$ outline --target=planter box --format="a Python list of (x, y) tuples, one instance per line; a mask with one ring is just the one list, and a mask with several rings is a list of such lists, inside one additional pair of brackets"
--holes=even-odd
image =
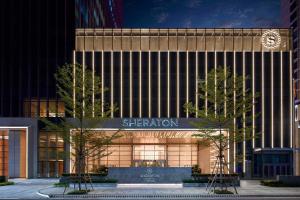
[(0, 183), (3, 182), (7, 182), (8, 181), (7, 176), (0, 176)]
[(92, 183), (93, 187), (117, 187), (117, 183)]
[(207, 185), (207, 183), (183, 183), (183, 185), (182, 183), (183, 187), (206, 187)]
[(294, 186), (300, 186), (300, 176), (286, 175), (277, 175), (276, 180), (279, 181), (284, 184)]
[[(117, 182), (113, 182), (109, 181), (110, 180), (106, 177), (100, 176), (90, 176), (91, 180), (92, 183), (95, 184), (117, 184)], [(62, 176), (61, 178), (60, 176), (59, 182), (62, 183), (71, 183), (75, 181), (73, 180), (78, 180), (78, 179), (70, 177), (71, 176)], [(82, 182), (84, 182), (83, 180)]]

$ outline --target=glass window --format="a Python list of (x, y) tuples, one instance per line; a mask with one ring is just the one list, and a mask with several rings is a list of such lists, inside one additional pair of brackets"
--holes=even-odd
[(6, 131), (0, 131), (0, 176), (7, 176), (8, 174), (8, 142), (8, 132)]
[(65, 117), (65, 107), (63, 102), (58, 102), (58, 109), (57, 116), (60, 117)]
[(63, 161), (66, 155), (64, 147), (64, 143), (63, 139), (59, 136), (59, 133), (51, 132), (40, 132), (39, 135), (39, 149), (38, 154), (39, 162), (38, 173), (40, 177), (56, 177), (60, 175), (63, 171)]
[(38, 102), (34, 100), (32, 100), (31, 103), (30, 107), (31, 115), (29, 116), (33, 117), (37, 117), (38, 115), (38, 111), (37, 113), (38, 109)]
[(40, 101), (40, 117), (47, 117), (47, 102), (45, 101)]
[(56, 102), (54, 101), (49, 101), (49, 117), (56, 117)]

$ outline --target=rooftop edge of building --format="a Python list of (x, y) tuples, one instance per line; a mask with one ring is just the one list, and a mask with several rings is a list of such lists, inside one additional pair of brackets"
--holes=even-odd
[[(270, 29), (266, 28), (249, 28), (245, 29), (237, 28), (224, 28), (208, 29), (202, 28), (170, 29), (164, 28), (160, 29), (154, 28), (149, 29), (139, 28), (134, 29), (130, 28), (119, 29), (103, 28), (98, 29), (76, 29), (76, 51), (158, 51), (288, 51), (292, 50), (291, 29), (285, 28)], [(263, 46), (263, 37), (266, 32), (276, 33), (277, 44), (274, 48), (270, 48)]]

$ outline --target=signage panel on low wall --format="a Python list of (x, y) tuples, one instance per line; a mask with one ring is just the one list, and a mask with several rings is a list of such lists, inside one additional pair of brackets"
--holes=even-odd
[(184, 179), (190, 179), (191, 177), (191, 167), (113, 167), (108, 169), (108, 178), (114, 179), (118, 179), (118, 183), (182, 183), (183, 178)]

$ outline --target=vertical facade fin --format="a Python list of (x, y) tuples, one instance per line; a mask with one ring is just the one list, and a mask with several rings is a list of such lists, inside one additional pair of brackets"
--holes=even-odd
[(198, 65), (198, 51), (196, 51), (195, 64), (195, 75), (196, 73), (195, 78), (195, 103), (196, 111), (195, 116), (197, 119), (198, 115), (198, 107), (199, 109), (198, 102), (198, 76), (199, 78), (198, 70), (199, 66)]
[(129, 83), (130, 87), (130, 109), (129, 107), (130, 111), (130, 117), (132, 117), (132, 113), (133, 107), (132, 103), (133, 99), (131, 98), (133, 98), (132, 93), (133, 95), (132, 89), (133, 91), (132, 78), (132, 51), (130, 51), (130, 67), (129, 65), (130, 69), (129, 71), (130, 77), (130, 82), (129, 80), (130, 84)]
[(215, 90), (214, 101), (215, 101), (214, 106), (215, 113), (215, 117), (217, 117), (217, 73), (216, 75), (217, 71), (217, 54), (215, 49), (214, 52), (214, 64), (215, 76), (214, 80), (215, 78), (215, 84), (214, 82), (215, 86), (214, 84), (215, 88), (214, 86)]
[[(236, 67), (236, 53), (237, 52), (233, 51), (233, 68), (234, 84), (234, 100), (233, 98), (234, 102), (234, 115), (236, 114), (235, 107), (236, 103), (235, 105), (236, 96), (235, 87)], [(233, 138), (234, 136), (233, 149), (233, 157), (234, 163), (233, 161), (234, 168), (234, 172), (236, 172), (236, 144), (235, 139), (236, 135), (235, 130), (236, 132), (236, 118), (234, 118), (234, 134)]]
[(124, 52), (120, 51), (120, 117), (123, 118), (123, 53)]
[(139, 116), (141, 119), (142, 115), (142, 57), (141, 59), (142, 55), (140, 50), (139, 52)]
[(205, 94), (205, 111), (207, 116), (208, 105), (207, 94), (208, 96), (207, 91), (207, 80), (208, 66), (207, 66), (208, 64), (207, 51), (205, 51), (205, 87), (206, 85)]
[(293, 70), (292, 65), (293, 60), (292, 59), (292, 52), (290, 49), (289, 56), (289, 66), (290, 64), (289, 69), (290, 67), (289, 72), (290, 88), (290, 148), (293, 148), (293, 80), (292, 75), (293, 71), (291, 70)]
[(151, 98), (151, 51), (149, 51), (148, 54), (148, 99), (149, 97), (148, 102), (148, 115), (150, 119), (151, 117), (151, 101), (152, 103)]
[[(243, 102), (243, 170), (244, 174), (246, 170), (246, 116), (245, 109), (245, 105)], [(243, 75), (243, 100), (245, 103), (245, 99), (246, 83), (246, 77), (245, 60), (245, 51), (243, 51), (243, 73), (242, 71)]]
[(177, 98), (176, 104), (177, 102), (177, 118), (181, 117), (180, 116), (180, 94), (179, 96), (180, 92), (180, 76), (179, 72), (180, 74), (179, 67), (179, 51), (177, 51), (177, 59), (176, 64), (177, 62), (176, 66), (177, 74), (176, 79), (177, 79), (176, 81), (177, 87), (176, 100)]
[[(186, 56), (186, 104), (188, 104), (189, 100), (189, 51), (187, 51)], [(189, 116), (189, 111), (190, 110), (186, 109), (186, 118), (190, 117)]]
[(167, 57), (167, 116), (169, 119), (170, 115), (170, 53), (168, 50)]
[(95, 117), (95, 62), (94, 58), (95, 54), (94, 56), (95, 52), (93, 50), (92, 53), (92, 117)]
[(110, 65), (111, 71), (111, 75), (110, 80), (111, 88), (110, 92), (111, 96), (110, 108), (111, 116), (112, 119), (114, 116), (114, 94), (113, 96), (114, 92), (114, 77), (113, 79), (114, 75), (114, 60), (113, 51), (111, 51), (111, 67)]
[(104, 117), (104, 102), (105, 104), (104, 99), (104, 52), (102, 49), (101, 55), (102, 53), (101, 58), (101, 107), (102, 117)]
[(262, 78), (261, 83), (262, 81), (262, 97), (261, 95), (262, 101), (262, 109), (261, 113), (262, 117), (262, 142), (261, 147), (264, 148), (265, 146), (265, 129), (264, 124), (265, 119), (265, 115), (264, 102), (265, 104), (264, 97), (265, 94), (264, 89), (264, 69), (265, 71), (264, 66), (265, 68), (264, 61), (264, 53), (262, 50), (261, 55), (261, 61), (262, 59), (261, 67), (262, 65), (261, 70), (262, 70), (261, 73)]
[(274, 93), (274, 68), (273, 70), (274, 66), (274, 53), (275, 52), (271, 51), (271, 148), (274, 148), (274, 97), (273, 99)]
[(85, 94), (85, 51), (82, 51), (82, 59), (83, 57), (82, 62), (82, 74), (83, 72), (82, 76), (83, 92), (82, 96), (83, 94), (83, 103), (82, 101), (83, 106), (82, 115), (85, 116), (85, 100), (84, 102)]
[(252, 49), (252, 146), (254, 150), (255, 146), (255, 129), (256, 131), (255, 124), (255, 92), (256, 94), (255, 87), (255, 59), (254, 52)]
[(284, 138), (283, 131), (283, 53), (284, 52), (280, 51), (280, 145), (282, 149), (284, 145), (283, 144), (284, 139), (283, 136)]
[(76, 75), (76, 53), (77, 52), (73, 51), (73, 118), (77, 117), (76, 116), (76, 77), (75, 79)]
[(161, 53), (159, 50), (158, 55), (158, 118), (162, 117), (161, 116)]
[(227, 85), (227, 67), (226, 62), (227, 64), (227, 60), (226, 55), (227, 57), (226, 51), (224, 51), (224, 77), (225, 75), (224, 80), (224, 115), (226, 118), (227, 110), (227, 103), (226, 105), (227, 97), (227, 93), (226, 89)]

